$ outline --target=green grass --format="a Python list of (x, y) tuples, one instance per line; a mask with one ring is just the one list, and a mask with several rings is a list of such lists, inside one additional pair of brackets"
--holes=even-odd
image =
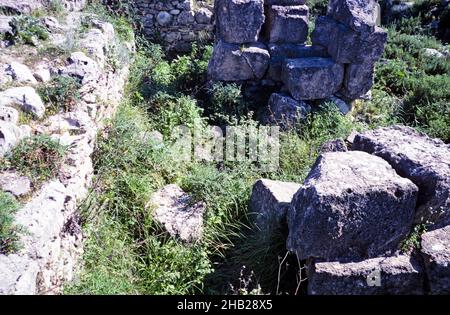
[(101, 20), (112, 24), (117, 35), (122, 41), (130, 42), (134, 40), (134, 33), (132, 25), (133, 24), (133, 17), (131, 16), (121, 15), (120, 12), (108, 11), (106, 7), (100, 3), (101, 1), (94, 0), (89, 2), (87, 6), (84, 8), (84, 12), (91, 13), (95, 14)]
[(30, 177), (33, 181), (37, 182), (44, 181), (56, 176), (64, 160), (64, 156), (66, 148), (48, 136), (42, 135), (25, 138), (20, 141), (18, 145), (13, 148), (11, 152), (7, 157), (10, 166), (22, 174)]
[(63, 76), (54, 76), (50, 82), (44, 84), (38, 88), (37, 92), (41, 97), (43, 101), (47, 104), (47, 114), (49, 115), (57, 113), (61, 111), (67, 112), (73, 109), (76, 104), (81, 98), (79, 90), (81, 87), (81, 83), (76, 79), (71, 77)]
[[(98, 147), (94, 156), (95, 168), (98, 175), (96, 187), (83, 212), (89, 237), (85, 258), (85, 267), (78, 281), (68, 288), (67, 293), (84, 293), (99, 294), (116, 292), (108, 287), (117, 282), (120, 293), (131, 292), (142, 294), (178, 294), (208, 292), (218, 292), (211, 279), (217, 264), (229, 253), (234, 253), (233, 261), (244, 261), (240, 256), (252, 257), (252, 250), (260, 251), (258, 242), (247, 244), (245, 252), (232, 252), (234, 245), (245, 240), (245, 235), (253, 233), (247, 214), (251, 189), (256, 179), (265, 176), (287, 179), (303, 179), (318, 153), (316, 147), (323, 141), (338, 136), (346, 136), (354, 125), (336, 110), (323, 110), (310, 116), (307, 123), (310, 127), (301, 132), (283, 135), (281, 168), (278, 172), (270, 174), (263, 173), (256, 164), (249, 162), (239, 163), (227, 162), (220, 166), (214, 162), (184, 161), (179, 160), (180, 151), (170, 145), (170, 129), (182, 123), (191, 128), (205, 129), (204, 114), (197, 101), (190, 96), (179, 93), (172, 95), (167, 93), (145, 94), (141, 80), (146, 80), (146, 75), (151, 74), (161, 61), (151, 59), (152, 54), (140, 52), (132, 69), (127, 95), (106, 133), (108, 137), (100, 137)], [(177, 183), (196, 200), (206, 203), (205, 230), (202, 242), (188, 247), (167, 235), (153, 220), (145, 206), (152, 193), (167, 183)], [(166, 136), (165, 147), (144, 139), (153, 130), (158, 130)], [(249, 118), (236, 122), (237, 126), (255, 126), (257, 122)], [(111, 262), (105, 258), (121, 251), (124, 245), (129, 249), (122, 257), (111, 258)], [(109, 222), (107, 232), (103, 233), (99, 222)], [(239, 272), (229, 272), (230, 276), (237, 277), (226, 281), (239, 280)], [(271, 256), (271, 264), (278, 265), (278, 257)], [(266, 270), (255, 272), (255, 279)], [(255, 270), (262, 264), (255, 261)], [(258, 261), (262, 254), (253, 258)], [(241, 268), (233, 263), (232, 268)]]
[(18, 234), (17, 236), (18, 228), (14, 223), (14, 219), (13, 215), (17, 210), (19, 206), (14, 197), (4, 192), (0, 191), (0, 254), (7, 254), (17, 250), (19, 246), (18, 241)]
[(357, 118), (367, 121), (373, 126), (390, 124), (400, 122), (414, 127), (434, 137), (440, 138), (446, 142), (450, 142), (450, 86), (450, 56), (445, 56), (441, 58), (428, 56), (424, 53), (426, 48), (431, 48), (443, 52), (448, 48), (432, 36), (422, 35), (411, 35), (408, 28), (405, 32), (401, 26), (389, 28), (389, 34), (388, 41), (383, 58), (377, 65), (373, 100), (362, 104), (362, 109), (369, 109), (360, 113), (363, 117)]
[(31, 16), (20, 16), (15, 18), (9, 23), (12, 27), (12, 33), (7, 35), (5, 39), (12, 41), (13, 43), (22, 44), (26, 44), (35, 46), (41, 41), (49, 39), (49, 34), (46, 28), (40, 23), (39, 19), (35, 18)]
[[(294, 293), (298, 288), (298, 276), (304, 265), (286, 252), (282, 230), (267, 237), (256, 230), (248, 216), (248, 205), (253, 184), (260, 177), (289, 181), (302, 182), (319, 154), (319, 148), (326, 141), (338, 138), (345, 138), (354, 130), (405, 123), (448, 141), (449, 132), (448, 111), (449, 98), (448, 75), (449, 69), (448, 58), (437, 59), (424, 56), (423, 48), (433, 48), (443, 51), (445, 46), (422, 29), (418, 20), (400, 22), (389, 29), (389, 41), (383, 58), (378, 65), (372, 100), (357, 101), (353, 115), (343, 116), (331, 103), (316, 107), (303, 121), (280, 134), (280, 166), (275, 172), (265, 172), (254, 161), (220, 163), (179, 159), (181, 151), (171, 144), (171, 130), (182, 123), (192, 130), (203, 131), (209, 125), (248, 127), (260, 126), (254, 113), (261, 105), (245, 97), (242, 86), (235, 84), (206, 84), (206, 69), (212, 46), (196, 45), (191, 53), (168, 60), (160, 46), (136, 38), (138, 49), (135, 56), (124, 98), (114, 119), (110, 122), (106, 131), (100, 135), (93, 158), (96, 177), (90, 196), (82, 206), (82, 216), (87, 237), (84, 258), (84, 267), (76, 281), (66, 288), (67, 294), (181, 294), (204, 293)], [(169, 183), (176, 183), (194, 199), (206, 203), (203, 240), (191, 245), (186, 245), (171, 237), (152, 219), (151, 210), (145, 207), (152, 193)], [(164, 146), (147, 138), (154, 129), (164, 134)], [(404, 247), (416, 246), (418, 233), (413, 232)], [(327, 1), (314, 1), (314, 10), (321, 11)]]

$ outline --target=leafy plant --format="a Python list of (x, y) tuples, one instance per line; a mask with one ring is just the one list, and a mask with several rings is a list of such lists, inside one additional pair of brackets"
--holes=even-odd
[(418, 224), (420, 225), (415, 225), (412, 230), (408, 237), (400, 244), (400, 248), (402, 252), (410, 254), (412, 250), (419, 250), (421, 246), (421, 235), (425, 233), (427, 229), (425, 224)]
[(64, 160), (64, 156), (66, 148), (50, 137), (45, 135), (40, 135), (38, 136), (34, 136), (21, 140), (18, 145), (14, 147), (8, 159), (12, 167), (21, 173), (30, 177), (36, 181), (40, 181), (47, 180), (57, 175), (57, 173), (61, 166)]
[(10, 23), (12, 29), (12, 33), (7, 35), (5, 39), (13, 41), (15, 43), (21, 43), (36, 46), (40, 40), (47, 40), (49, 36), (47, 29), (40, 23), (39, 19), (29, 16), (20, 16), (14, 18)]
[(231, 123), (233, 119), (236, 119), (243, 116), (247, 113), (248, 109), (241, 92), (241, 87), (235, 83), (225, 83), (219, 82), (211, 84), (213, 85), (208, 89), (209, 101), (206, 106), (206, 111), (212, 122), (215, 122), (220, 124)]
[(52, 78), (52, 80), (43, 86), (38, 89), (38, 92), (44, 102), (47, 103), (53, 112), (57, 112), (61, 110), (67, 112), (73, 109), (73, 108), (80, 99), (80, 94), (79, 90), (81, 87), (81, 83), (76, 79), (71, 77), (65, 76), (57, 76)]
[(0, 192), (0, 254), (7, 254), (15, 251), (18, 247), (17, 241), (18, 239), (17, 233), (18, 229), (14, 223), (14, 218), (13, 216), (19, 206), (15, 199), (10, 195), (1, 191)]

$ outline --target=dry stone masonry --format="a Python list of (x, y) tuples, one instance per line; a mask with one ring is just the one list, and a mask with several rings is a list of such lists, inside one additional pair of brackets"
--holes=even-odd
[[(103, 127), (106, 120), (112, 117), (121, 98), (123, 88), (128, 72), (128, 65), (134, 48), (132, 43), (121, 42), (116, 36), (112, 25), (89, 13), (89, 24), (85, 23), (86, 14), (78, 11), (83, 8), (85, 1), (63, 1), (68, 11), (58, 20), (52, 17), (43, 17), (40, 21), (50, 31), (47, 43), (61, 48), (74, 47), (71, 53), (53, 58), (38, 56), (36, 47), (2, 42), (0, 53), (0, 158), (8, 153), (23, 138), (35, 135), (47, 135), (67, 148), (62, 166), (55, 178), (37, 185), (13, 169), (0, 172), (0, 189), (20, 200), (20, 208), (13, 219), (26, 232), (19, 235), (20, 250), (10, 254), (0, 254), (0, 294), (56, 294), (61, 292), (64, 284), (72, 279), (78, 265), (77, 261), (83, 251), (83, 236), (79, 225), (78, 212), (80, 204), (87, 196), (93, 177), (92, 155), (98, 133)], [(80, 99), (67, 111), (52, 112), (36, 91), (38, 86), (57, 76), (69, 76), (80, 81)], [(0, 0), (0, 5), (9, 15), (0, 17), (0, 20), (9, 20), (16, 14), (28, 14), (34, 9), (45, 8), (47, 1)], [(114, 68), (108, 62), (108, 56), (118, 58)], [(24, 124), (20, 117), (25, 114), (32, 116)], [(25, 58), (26, 53), (33, 55), (32, 61)], [(82, 23), (88, 30), (80, 33)], [(9, 32), (9, 28), (3, 28), (3, 32)], [(77, 45), (69, 46), (74, 40)]]
[[(256, 218), (271, 218), (261, 226), (269, 226), (287, 221), (287, 248), (307, 263), (308, 290), (310, 294), (450, 294), (450, 255), (449, 188), (450, 146), (416, 131), (410, 127), (392, 126), (353, 135), (348, 148), (343, 140), (339, 139), (323, 144), (322, 152), (302, 185), (264, 180), (257, 181), (254, 186), (250, 206)], [(402, 250), (401, 244), (412, 233), (414, 224), (425, 224), (428, 231), (421, 236), (421, 247), (411, 251)]]
[[(317, 18), (311, 40), (313, 45), (306, 45), (309, 29), (309, 10), (304, 0), (217, 0), (215, 6), (217, 37), (213, 55), (208, 68), (209, 78), (214, 81), (237, 81), (258, 82), (262, 85), (284, 85), (283, 92), (289, 92), (286, 96), (293, 99), (290, 103), (300, 102), (297, 108), (302, 112), (304, 107), (302, 102), (310, 102), (316, 100), (328, 100), (335, 95), (348, 101), (360, 98), (371, 89), (373, 82), (374, 66), (382, 55), (387, 38), (387, 33), (376, 25), (379, 11), (375, 0), (330, 0), (327, 15)], [(284, 104), (287, 100), (277, 97), (271, 98), (269, 108), (284, 107), (273, 103), (278, 100)]]
[(211, 38), (214, 26), (213, 13), (213, 9), (207, 2), (190, 0), (169, 0), (165, 1), (155, 0), (135, 0), (133, 3), (137, 10), (136, 10), (140, 17), (144, 32), (151, 39), (160, 41), (167, 50), (172, 51), (188, 51), (194, 42), (207, 40)]
[(393, 168), (384, 159), (362, 152), (352, 151), (325, 153), (319, 157), (303, 185), (295, 195), (292, 201), (292, 210), (288, 214), (289, 234), (287, 245), (289, 250), (295, 252), (300, 259), (315, 257), (333, 261), (339, 259), (348, 259), (371, 258), (376, 257), (386, 252), (395, 250), (399, 242), (406, 237), (412, 224), (418, 189), (410, 180), (398, 176)]
[(169, 234), (185, 242), (194, 242), (199, 240), (202, 238), (203, 230), (203, 217), (205, 210), (205, 204), (200, 202), (192, 205), (192, 201), (189, 195), (183, 191), (180, 187), (174, 184), (170, 184), (165, 186), (153, 194), (147, 206), (152, 211), (154, 220), (162, 225)]

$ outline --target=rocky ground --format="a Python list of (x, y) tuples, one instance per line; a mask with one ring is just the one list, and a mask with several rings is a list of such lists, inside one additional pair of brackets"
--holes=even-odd
[[(107, 119), (113, 116), (122, 94), (133, 45), (119, 40), (112, 25), (89, 13), (77, 12), (84, 7), (84, 1), (66, 1), (67, 6), (57, 12), (45, 11), (47, 7), (37, 1), (29, 1), (30, 5), (41, 5), (37, 9), (43, 10), (42, 17), (36, 18), (28, 16), (30, 6), (24, 1), (1, 1), (0, 6), (12, 11), (12, 15), (0, 16), (0, 20), (11, 22), (1, 29), (0, 83), (0, 154), (3, 158), (0, 174), (0, 186), (4, 192), (10, 194), (20, 202), (14, 221), (26, 232), (19, 237), (20, 249), (11, 254), (0, 254), (0, 294), (47, 294), (60, 292), (62, 283), (72, 280), (78, 258), (82, 253), (82, 237), (77, 210), (81, 201), (86, 197), (92, 181), (93, 171), (91, 156), (95, 146), (96, 137)], [(52, 178), (42, 181), (31, 176), (20, 175), (8, 158), (8, 153), (26, 140), (46, 136), (65, 148), (60, 167)], [(36, 91), (42, 90), (57, 78), (74, 78), (78, 85), (77, 98), (67, 107), (58, 108), (69, 95), (61, 95), (56, 106)], [(27, 29), (19, 29), (14, 22), (26, 20), (40, 29), (46, 37), (33, 34), (25, 41), (21, 40), (25, 32), (31, 32), (29, 25)], [(50, 167), (44, 164), (40, 168)]]
[[(450, 151), (446, 111), (448, 107), (448, 53), (444, 46), (428, 38), (379, 28), (380, 19), (375, 1), (333, 0), (318, 6), (319, 1), (253, 0), (217, 0), (214, 8), (205, 2), (194, 8), (192, 1), (161, 3), (137, 1), (146, 36), (161, 28), (166, 48), (133, 35), (130, 16), (105, 11), (103, 6), (89, 6), (83, 1), (0, 1), (0, 160), (0, 294), (185, 294), (192, 293), (352, 295), (450, 294)], [(194, 152), (203, 158), (185, 160), (183, 151), (173, 145), (173, 128), (182, 124), (224, 141), (226, 126), (245, 128), (244, 133), (264, 124), (280, 126), (278, 170), (266, 171), (262, 161), (208, 161), (208, 146)], [(174, 56), (163, 52), (179, 43), (184, 50), (194, 42), (189, 29), (201, 32), (211, 29), (216, 22), (216, 39), (213, 47), (198, 42), (191, 53)], [(385, 18), (392, 21), (416, 7), (387, 1), (381, 9), (392, 11)], [(396, 114), (426, 100), (426, 120), (421, 107), (413, 107), (413, 118)], [(424, 47), (406, 54), (409, 48), (425, 40)], [(408, 21), (401, 21), (402, 31), (411, 32)], [(311, 16), (319, 8), (325, 9), (322, 16)], [(434, 7), (446, 9), (448, 1)], [(400, 51), (408, 63), (401, 65)], [(428, 130), (435, 138), (418, 130)]]
[[(407, 127), (393, 126), (356, 135), (349, 151), (337, 150), (320, 155), (307, 178), (298, 190), (292, 191), (292, 183), (279, 182), (275, 185), (262, 181), (255, 184), (252, 197), (252, 208), (259, 216), (283, 218), (287, 223), (288, 229), (287, 246), (302, 260), (306, 260), (308, 267), (308, 293), (316, 294), (448, 294), (449, 231), (450, 187), (448, 181), (450, 147), (439, 140), (432, 139)], [(422, 249), (406, 255), (400, 251), (400, 244), (411, 232), (414, 223), (427, 224), (429, 231), (422, 235)], [(288, 191), (292, 193), (282, 199), (277, 196)], [(262, 230), (267, 229), (267, 223), (261, 223)]]

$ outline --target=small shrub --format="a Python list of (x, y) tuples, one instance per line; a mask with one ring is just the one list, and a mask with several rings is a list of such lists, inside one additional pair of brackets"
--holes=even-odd
[(42, 135), (22, 139), (16, 147), (14, 147), (9, 157), (10, 165), (21, 173), (28, 176), (36, 181), (44, 181), (56, 176), (63, 162), (66, 148), (48, 136)]
[(60, 16), (65, 12), (65, 8), (61, 0), (49, 0), (46, 8), (49, 15), (50, 14), (54, 16)]
[(152, 114), (152, 125), (165, 136), (170, 136), (175, 127), (180, 126), (185, 126), (192, 130), (202, 131), (205, 126), (205, 122), (201, 115), (202, 111), (197, 105), (196, 100), (187, 96), (182, 96), (176, 97), (162, 93), (158, 93), (150, 103), (148, 109)]
[(307, 5), (308, 5), (310, 9), (311, 15), (315, 16), (322, 15), (326, 15), (328, 4), (328, 0), (308, 0)]
[(400, 244), (400, 249), (402, 252), (410, 254), (413, 250), (420, 250), (421, 246), (421, 237), (427, 230), (426, 225), (424, 224), (418, 224), (420, 225), (415, 225), (412, 230), (408, 237)]
[(154, 91), (164, 91), (171, 94), (181, 93), (195, 96), (203, 91), (206, 81), (206, 72), (209, 60), (211, 56), (212, 50), (212, 46), (207, 46), (200, 48), (194, 43), (191, 53), (188, 55), (181, 55), (170, 61), (161, 60), (154, 65), (151, 69), (151, 73), (149, 77), (150, 83), (153, 87)]
[(380, 89), (374, 88), (372, 91), (372, 98), (369, 100), (363, 100), (357, 101), (354, 110), (354, 115), (357, 121), (367, 125), (371, 128), (375, 128), (381, 126), (386, 126), (401, 123), (402, 121), (400, 114), (402, 110), (401, 105), (401, 101), (396, 97)]
[[(130, 12), (126, 12), (122, 11), (120, 12), (108, 11), (107, 7), (103, 5), (100, 1), (94, 0), (95, 1), (90, 1), (89, 5), (83, 10), (86, 12), (92, 13), (99, 17), (103, 21), (111, 23), (114, 27), (116, 33), (120, 40), (129, 42), (133, 40), (134, 36), (133, 25), (137, 25), (136, 24)], [(87, 23), (89, 23), (89, 16), (84, 25), (85, 28)], [(130, 5), (128, 1), (123, 5)]]
[(13, 19), (10, 23), (12, 29), (12, 33), (5, 38), (8, 40), (10, 40), (15, 43), (21, 43), (36, 46), (39, 40), (47, 40), (49, 36), (47, 29), (41, 25), (40, 21), (36, 18), (29, 16), (21, 16)]
[(55, 76), (51, 81), (47, 83), (42, 87), (38, 88), (38, 93), (39, 93), (44, 102), (48, 104), (53, 112), (57, 112), (61, 110), (65, 112), (72, 110), (74, 106), (80, 99), (80, 95), (79, 90), (81, 87), (81, 85), (77, 79), (71, 77), (63, 76)]
[(17, 209), (18, 209), (18, 205), (15, 199), (10, 195), (1, 191), (0, 192), (0, 254), (7, 254), (17, 249), (18, 245), (17, 243), (18, 237), (16, 233), (18, 228), (13, 224), (14, 218), (13, 216)]
[(243, 116), (247, 113), (248, 109), (241, 92), (241, 87), (235, 83), (225, 83), (219, 82), (214, 84), (208, 89), (209, 101), (205, 107), (206, 112), (212, 122), (223, 124), (230, 124), (233, 120)]

